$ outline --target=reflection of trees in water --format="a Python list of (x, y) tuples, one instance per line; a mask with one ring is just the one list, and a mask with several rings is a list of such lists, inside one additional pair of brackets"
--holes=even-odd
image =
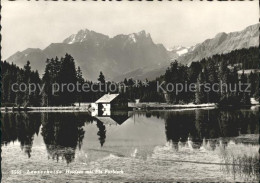
[[(34, 134), (39, 134), (40, 127), (42, 124), (41, 134), (46, 145), (47, 151), (50, 157), (58, 161), (60, 159), (65, 159), (68, 164), (73, 161), (75, 157), (75, 152), (76, 148), (81, 149), (85, 132), (83, 128), (86, 121), (92, 123), (94, 119), (88, 114), (84, 113), (7, 113), (2, 115), (2, 121), (1, 125), (2, 131), (2, 145), (7, 145), (11, 142), (18, 140), (21, 145), (21, 149), (28, 154), (29, 158), (31, 155), (32, 147), (34, 138)], [(106, 134), (106, 130), (105, 126), (101, 121), (97, 121), (97, 126), (99, 130), (97, 134), (98, 135), (101, 146), (103, 146), (105, 142)]]
[(130, 117), (131, 115), (133, 119), (134, 115), (136, 117), (144, 116), (148, 118), (153, 117), (155, 117), (159, 119), (164, 119), (165, 112), (166, 113), (168, 112), (162, 111), (140, 111), (136, 110), (138, 111), (130, 112)]
[(204, 138), (209, 139), (213, 139), (221, 137), (235, 137), (241, 134), (258, 134), (259, 132), (258, 114), (250, 110), (231, 110), (227, 111), (219, 110), (194, 110), (196, 111), (185, 112), (170, 112), (165, 115), (165, 121), (166, 137), (167, 141), (171, 141), (176, 144), (179, 140), (183, 141), (187, 141), (188, 136), (199, 145)]
[(227, 137), (232, 137), (237, 136), (241, 134), (258, 134), (259, 132), (259, 124), (258, 122), (259, 118), (257, 114), (251, 111), (247, 110), (242, 111), (242, 110), (231, 110), (227, 111), (220, 111), (218, 115), (219, 126), (220, 130), (220, 136)]
[(197, 138), (201, 140), (201, 139), (206, 138), (206, 139), (211, 138), (216, 138), (220, 137), (219, 134), (220, 134), (218, 124), (219, 124), (218, 121), (217, 117), (218, 115), (216, 110), (210, 110), (212, 111), (206, 110), (196, 110), (195, 113), (195, 125), (197, 132), (198, 136)]
[(1, 140), (1, 144), (5, 144), (6, 145), (17, 140), (17, 127), (16, 129), (17, 124), (15, 119), (16, 119), (14, 114), (10, 113), (4, 113), (2, 114), (1, 123), (1, 128), (2, 136), (1, 134), (2, 139)]
[(101, 121), (97, 120), (97, 124), (96, 124), (99, 130), (97, 134), (99, 137), (99, 139), (101, 147), (102, 147), (105, 142), (106, 136), (106, 127), (105, 126)]
[(168, 113), (165, 119), (165, 129), (166, 137), (167, 141), (168, 141), (172, 142), (176, 149), (178, 147), (177, 144), (177, 142), (182, 141), (182, 142), (186, 141), (190, 136), (193, 140), (195, 138), (197, 134), (196, 130), (194, 126), (194, 115), (191, 114), (193, 113), (187, 113), (184, 115), (180, 112), (172, 112)]
[(61, 159), (65, 159), (68, 164), (73, 161), (75, 157), (75, 151), (77, 147), (80, 149), (82, 145), (82, 141), (84, 137), (85, 132), (83, 128), (84, 124), (84, 118), (75, 114), (55, 113), (43, 113), (42, 118), (42, 125), (43, 125), (41, 134), (42, 134), (45, 143), (47, 148), (47, 150), (52, 159), (58, 160)]
[(40, 114), (31, 114), (29, 115), (25, 113), (5, 113), (7, 114), (2, 114), (2, 121), (1, 125), (2, 131), (2, 144), (6, 145), (17, 140), (20, 142), (21, 149), (29, 156), (30, 158), (32, 149), (34, 134), (38, 135), (41, 123), (40, 122)]

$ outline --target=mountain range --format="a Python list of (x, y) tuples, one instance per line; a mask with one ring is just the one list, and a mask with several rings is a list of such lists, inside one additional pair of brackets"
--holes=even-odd
[(165, 73), (166, 68), (168, 67), (171, 61), (177, 59), (180, 63), (189, 65), (192, 61), (198, 61), (204, 58), (217, 54), (227, 53), (233, 50), (252, 47), (259, 45), (259, 24), (250, 26), (241, 31), (228, 33), (219, 33), (213, 39), (208, 39), (203, 42), (191, 47), (175, 46), (171, 48), (166, 48), (161, 44), (155, 44), (152, 39), (150, 34), (145, 31), (141, 31), (137, 33), (133, 33), (128, 35), (121, 34), (111, 38), (109, 36), (86, 29), (81, 30), (77, 33), (70, 36), (60, 43), (52, 43), (44, 49), (34, 48), (29, 48), (23, 51), (18, 51), (7, 59), (8, 62), (12, 62), (21, 67), (25, 64), (28, 59), (31, 63), (32, 69), (37, 69), (41, 75), (43, 74), (47, 58), (63, 57), (67, 53), (73, 56), (77, 65), (81, 67), (84, 77), (88, 80), (96, 80), (101, 70), (103, 72), (107, 80), (121, 81), (125, 78), (142, 79), (153, 79)]
[(249, 26), (243, 30), (241, 31), (228, 33), (222, 32), (217, 34), (214, 38), (205, 40), (205, 41), (194, 46), (190, 48), (190, 49), (187, 53), (183, 55), (178, 59), (181, 63), (185, 64), (189, 64), (193, 61), (198, 61), (204, 58), (206, 58), (216, 54), (223, 54), (228, 53), (234, 50), (238, 50), (243, 48), (247, 48), (259, 46), (259, 27), (260, 23), (253, 25)]

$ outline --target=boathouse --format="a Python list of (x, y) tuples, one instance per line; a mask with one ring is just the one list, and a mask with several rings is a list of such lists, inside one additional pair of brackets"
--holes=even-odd
[(128, 102), (126, 98), (122, 97), (122, 95), (118, 94), (105, 94), (99, 99), (94, 103), (98, 106), (98, 110), (104, 110), (108, 111), (113, 110), (118, 110), (127, 109), (128, 107)]

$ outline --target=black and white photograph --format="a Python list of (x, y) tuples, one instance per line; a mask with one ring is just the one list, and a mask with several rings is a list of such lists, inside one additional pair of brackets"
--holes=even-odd
[(69, 183), (100, 182), (259, 182), (259, 46), (259, 1), (187, 1), (135, 1), (47, 0), (1, 0), (1, 136), (1, 183)]

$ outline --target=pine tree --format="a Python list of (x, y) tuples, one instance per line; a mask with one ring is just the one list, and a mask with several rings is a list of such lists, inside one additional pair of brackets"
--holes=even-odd
[(7, 70), (3, 75), (2, 81), (1, 85), (2, 83), (2, 88), (1, 92), (2, 91), (1, 95), (2, 103), (8, 102), (9, 100), (7, 99), (9, 99), (11, 84), (10, 86), (11, 75), (9, 70)]
[(76, 77), (77, 75), (77, 80), (79, 83), (83, 83), (84, 81), (82, 74), (81, 68), (78, 66), (77, 70), (76, 73), (77, 71)]
[[(178, 62), (175, 60), (176, 61), (172, 62), (169, 68), (167, 68), (166, 72), (164, 77), (165, 77), (166, 84), (167, 83), (172, 83), (170, 84), (178, 83), (179, 78), (178, 73)], [(176, 95), (176, 92), (168, 92), (168, 94), (172, 103), (177, 103), (178, 101), (178, 99)]]
[[(21, 106), (23, 102), (23, 97), (24, 97), (23, 93), (19, 90), (16, 92), (16, 96), (15, 101), (16, 105)], [(24, 78), (22, 71), (20, 71), (17, 75), (17, 83), (18, 85), (22, 83), (23, 81), (23, 76)]]
[[(77, 82), (82, 85), (84, 82), (83, 75), (82, 77), (82, 72), (79, 66), (78, 65), (77, 71), (77, 75), (76, 73), (77, 77)], [(80, 107), (80, 102), (82, 101), (83, 97), (83, 93), (81, 91), (77, 91), (77, 101), (79, 104)]]
[[(250, 98), (249, 93), (245, 91), (246, 87), (247, 86), (242, 86), (240, 93), (241, 101), (240, 99), (241, 104), (247, 105), (250, 104)], [(240, 82), (244, 85), (245, 84), (247, 84), (248, 79), (244, 72), (244, 69), (243, 72), (240, 78)]]
[(259, 83), (258, 74), (254, 73), (253, 74), (252, 70), (248, 78), (249, 79), (250, 89), (251, 90), (250, 95), (251, 97), (255, 96), (257, 88), (256, 89), (257, 85), (258, 81)]
[(221, 99), (222, 100), (228, 97), (228, 90), (229, 92), (228, 83), (228, 79), (229, 71), (227, 67), (227, 63), (226, 61), (222, 61), (220, 64), (218, 75), (219, 81), (220, 81), (222, 86), (221, 87), (220, 95)]
[(50, 71), (50, 64), (49, 59), (47, 59), (46, 64), (45, 70), (42, 80), (43, 85), (44, 83), (44, 90), (42, 94), (42, 99), (41, 106), (48, 106), (53, 104), (50, 102), (53, 102), (52, 97), (52, 85)]
[(30, 80), (30, 76), (31, 70), (30, 61), (27, 61), (26, 65), (24, 67), (24, 81), (27, 82), (28, 82), (29, 78)]
[(125, 86), (128, 86), (128, 82), (126, 78), (125, 78), (123, 83), (124, 83)]
[(238, 81), (238, 76), (237, 69), (235, 66), (231, 72), (230, 70), (230, 73), (228, 77), (228, 83), (230, 83), (230, 88), (231, 86), (230, 91), (231, 93), (229, 94), (235, 97), (239, 96), (238, 95), (238, 88), (237, 88), (239, 80)]
[(103, 84), (105, 84), (105, 77), (102, 72), (101, 70), (98, 80), (98, 81)]
[(98, 97), (100, 97), (106, 93), (105, 88), (106, 80), (105, 82), (105, 77), (101, 71), (98, 79), (99, 83), (101, 86), (100, 85), (101, 91), (98, 92)]
[[(25, 66), (24, 67), (24, 71), (23, 78), (24, 84), (25, 82), (27, 86), (29, 86), (30, 83), (33, 83), (31, 76), (32, 76), (31, 73), (32, 73), (30, 63), (28, 60)], [(24, 94), (23, 101), (24, 99), (24, 106), (28, 106), (32, 105), (33, 101), (33, 94), (30, 92), (28, 87), (27, 88), (27, 89)]]
[[(30, 102), (32, 105), (33, 106), (40, 106), (41, 100), (40, 91), (38, 87), (36, 87), (36, 89), (32, 94), (31, 99), (30, 97)], [(41, 79), (40, 79), (38, 71), (36, 70), (35, 72), (31, 72), (30, 77), (32, 79), (30, 79), (32, 83), (33, 83), (37, 86), (39, 86), (41, 83)]]
[[(210, 60), (212, 61), (208, 61), (208, 64), (204, 69), (207, 76), (207, 81), (205, 82), (207, 82), (212, 86), (214, 86), (214, 84), (219, 83), (217, 72), (216, 60)], [(215, 103), (219, 101), (219, 93), (215, 92), (217, 91), (210, 90), (208, 93), (208, 97), (209, 101), (207, 102), (211, 102)]]
[[(71, 55), (67, 54), (66, 54), (64, 59), (61, 63), (61, 67), (59, 75), (59, 82), (65, 86), (63, 91), (61, 92), (60, 93), (60, 101), (62, 105), (69, 105), (73, 104), (76, 100), (76, 88), (75, 88), (77, 80), (77, 76), (76, 71), (74, 59)], [(74, 90), (72, 87), (74, 84)]]
[(200, 73), (198, 78), (197, 81), (196, 91), (195, 98), (195, 103), (197, 104), (201, 104), (206, 102), (207, 101), (206, 98), (206, 94), (204, 90), (203, 84), (205, 84), (205, 77), (203, 72), (201, 73)]

